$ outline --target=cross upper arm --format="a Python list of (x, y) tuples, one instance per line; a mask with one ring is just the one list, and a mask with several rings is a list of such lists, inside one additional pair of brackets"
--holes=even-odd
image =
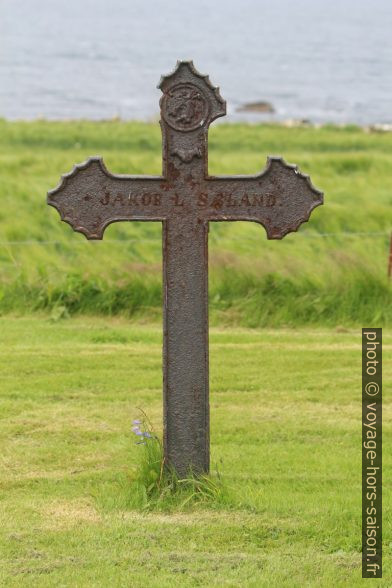
[(106, 227), (111, 223), (123, 220), (146, 220), (157, 221), (166, 219), (169, 203), (169, 195), (165, 188), (165, 179), (161, 177), (143, 176), (129, 176), (113, 175), (108, 171), (101, 158), (93, 157), (84, 163), (75, 166), (71, 172), (63, 176), (59, 185), (48, 194), (48, 203), (57, 209), (63, 221), (67, 222), (74, 230), (82, 233), (89, 239), (101, 239)]
[(300, 224), (308, 220), (312, 210), (323, 202), (322, 193), (313, 186), (309, 177), (301, 173), (296, 166), (287, 164), (284, 160), (278, 157), (270, 157), (265, 169), (260, 175), (252, 176), (210, 177), (206, 183), (206, 190), (200, 197), (204, 218), (217, 221), (234, 220), (246, 220), (258, 222), (264, 226), (269, 239), (280, 239), (289, 232), (297, 230)]

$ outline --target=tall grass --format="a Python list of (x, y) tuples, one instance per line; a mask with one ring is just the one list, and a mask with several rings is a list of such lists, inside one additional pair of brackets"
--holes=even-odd
[(139, 453), (137, 464), (133, 471), (129, 472), (126, 478), (121, 478), (120, 485), (123, 487), (119, 490), (125, 497), (125, 501), (128, 507), (151, 511), (156, 509), (169, 511), (177, 508), (181, 509), (197, 504), (210, 505), (215, 508), (224, 503), (227, 505), (229, 501), (229, 496), (227, 488), (223, 482), (220, 474), (216, 467), (216, 475), (206, 474), (200, 474), (196, 475), (190, 470), (185, 477), (180, 477), (172, 467), (165, 462), (162, 442), (144, 411), (141, 411), (141, 418), (133, 421), (134, 425), (131, 430), (136, 434)]
[[(262, 170), (267, 154), (281, 154), (290, 162), (296, 162), (325, 193), (325, 206), (314, 210), (310, 221), (297, 232), (280, 241), (267, 241), (262, 227), (251, 223), (210, 223), (210, 296), (212, 321), (253, 326), (288, 324), (360, 324), (366, 321), (387, 325), (392, 319), (391, 287), (386, 275), (390, 229), (392, 224), (392, 134), (365, 133), (357, 127), (290, 128), (271, 125), (231, 125), (219, 124), (210, 131), (209, 171), (213, 174), (253, 173)], [(56, 316), (80, 313), (132, 316), (139, 313), (157, 319), (161, 311), (161, 223), (119, 223), (108, 228), (103, 242), (90, 243), (59, 220), (57, 213), (45, 205), (45, 192), (57, 184), (60, 175), (90, 155), (100, 153), (113, 173), (158, 174), (161, 170), (161, 144), (159, 127), (155, 124), (108, 122), (0, 122), (0, 313), (45, 311)]]

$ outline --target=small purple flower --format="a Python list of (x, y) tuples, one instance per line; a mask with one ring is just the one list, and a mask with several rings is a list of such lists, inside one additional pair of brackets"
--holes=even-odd
[(142, 431), (140, 427), (145, 425), (144, 421), (139, 419), (134, 419), (132, 422), (131, 431), (136, 435), (143, 438), (143, 439), (135, 444), (142, 444), (146, 445), (147, 441), (145, 440), (149, 439), (156, 438), (155, 435), (148, 431)]

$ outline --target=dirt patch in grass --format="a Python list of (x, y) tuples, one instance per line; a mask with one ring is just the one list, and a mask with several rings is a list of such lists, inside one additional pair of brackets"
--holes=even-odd
[(102, 518), (93, 505), (87, 500), (57, 500), (44, 507), (46, 508), (41, 511), (45, 521), (45, 527), (52, 530), (71, 528), (80, 524), (96, 524), (101, 522)]

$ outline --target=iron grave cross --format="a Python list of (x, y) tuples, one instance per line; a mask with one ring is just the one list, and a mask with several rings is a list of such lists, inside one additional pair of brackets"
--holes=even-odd
[(209, 466), (208, 290), (208, 221), (254, 221), (264, 226), (269, 239), (280, 239), (309, 219), (311, 211), (323, 202), (322, 193), (313, 187), (309, 178), (279, 157), (269, 157), (264, 171), (254, 176), (208, 176), (207, 137), (209, 125), (217, 118), (226, 115), (226, 104), (207, 76), (199, 74), (191, 61), (180, 61), (172, 73), (162, 77), (159, 86), (163, 94), (160, 102), (163, 145), (163, 176), (131, 176), (110, 174), (100, 157), (92, 157), (63, 176), (59, 186), (48, 193), (48, 203), (58, 210), (62, 219), (90, 239), (102, 239), (105, 228), (111, 223), (121, 221), (161, 221), (163, 225), (163, 302), (164, 322), (163, 367), (164, 409), (164, 448), (166, 463), (171, 464), (182, 477), (191, 469), (195, 473), (208, 472)]

